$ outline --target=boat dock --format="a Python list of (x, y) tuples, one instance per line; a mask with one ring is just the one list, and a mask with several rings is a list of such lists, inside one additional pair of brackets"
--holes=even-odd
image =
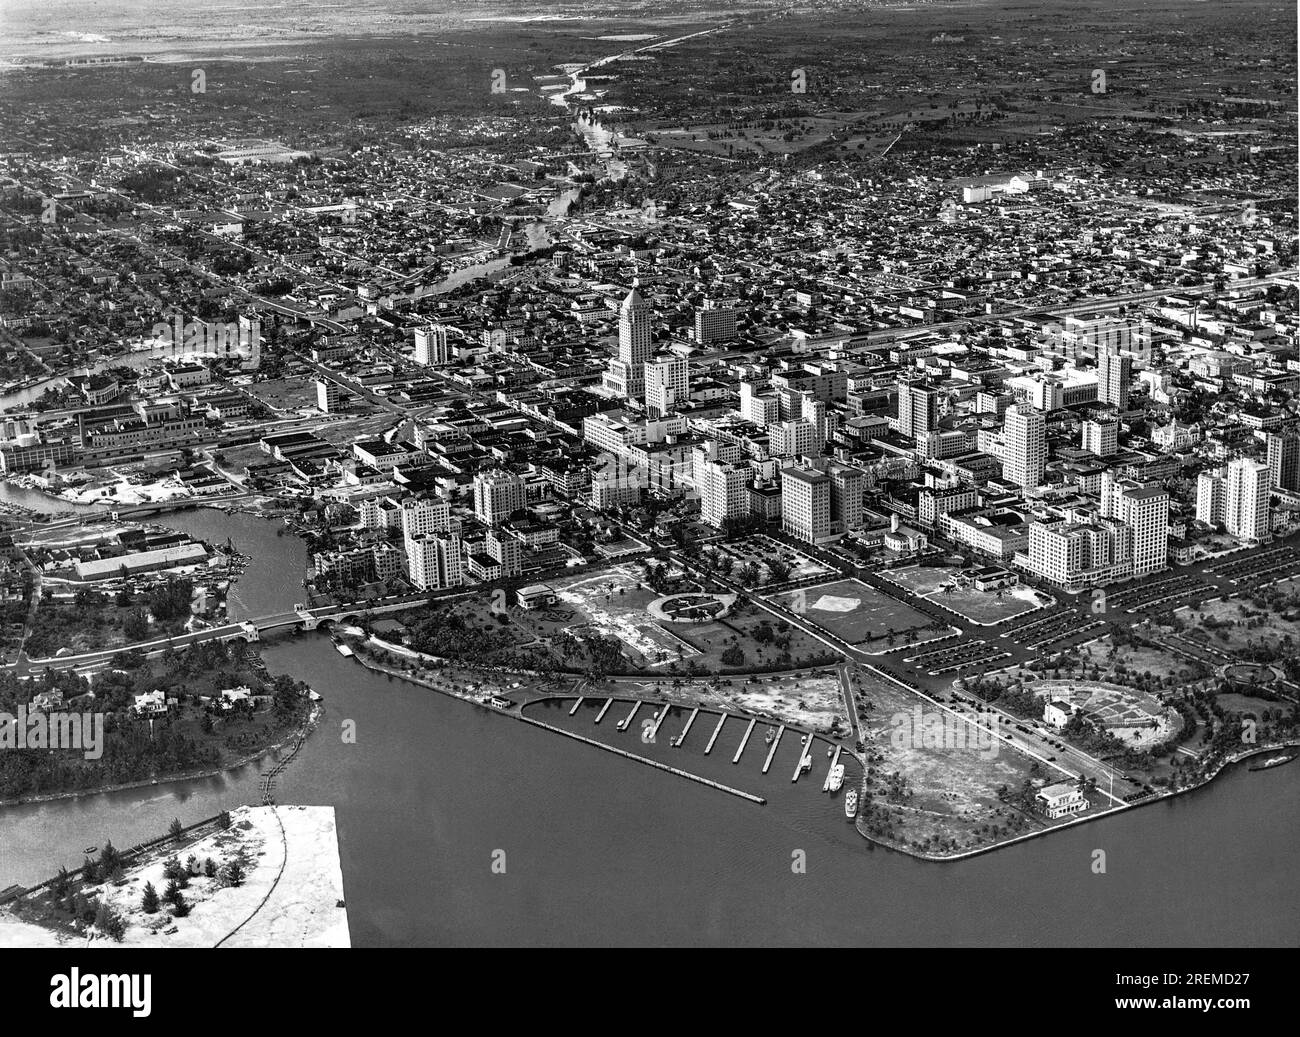
[(776, 751), (785, 730), (785, 724), (779, 725), (779, 727), (770, 747), (764, 764), (762, 770), (762, 774), (767, 774)]
[(634, 702), (631, 710), (625, 719), (616, 724), (617, 730), (623, 731), (628, 729), (641, 705), (639, 700)]
[(727, 786), (712, 780), (651, 759), (647, 758), (552, 725), (520, 713), (517, 717), (522, 721), (621, 756), (696, 782), (760, 805), (766, 804), (766, 800), (762, 797)]
[(660, 709), (651, 731), (651, 740), (654, 741), (657, 737), (659, 729), (666, 718), (671, 708), (670, 704), (663, 704)]
[(600, 710), (594, 722), (598, 725), (614, 700), (612, 697), (608, 698)]
[(748, 740), (757, 721), (752, 718), (742, 738), (740, 745), (733, 758), (733, 764), (738, 763), (745, 748)]
[(823, 791), (827, 793), (830, 789), (830, 782), (831, 774), (838, 763), (842, 749), (842, 746), (837, 745), (823, 785)]
[(806, 740), (802, 742), (798, 760), (797, 760), (792, 777), (792, 783), (797, 782), (801, 772), (803, 762), (806, 757), (810, 755), (813, 745), (813, 739), (811, 733), (806, 736)]
[(696, 706), (693, 710), (688, 719), (681, 733), (673, 743), (673, 747), (679, 747), (684, 741), (693, 723), (700, 711), (700, 707)]
[(571, 716), (575, 715), (578, 710), (581, 706), (584, 700), (584, 696), (579, 696), (568, 714)]
[(723, 726), (728, 715), (724, 712), (720, 717), (718, 722), (707, 744), (705, 751), (705, 755), (709, 755)]

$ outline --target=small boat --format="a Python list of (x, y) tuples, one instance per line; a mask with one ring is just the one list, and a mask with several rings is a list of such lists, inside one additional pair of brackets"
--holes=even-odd
[(856, 816), (858, 801), (858, 794), (855, 790), (851, 789), (846, 792), (844, 806), (845, 814), (847, 818), (852, 819)]
[(765, 736), (765, 744), (770, 745), (774, 739), (775, 735), (775, 732), (773, 728), (769, 727)]
[(91, 846), (84, 849), (83, 854), (90, 855), (95, 853), (98, 851), (98, 847), (94, 846)]
[(831, 768), (828, 787), (830, 792), (836, 792), (842, 787), (845, 772), (845, 768), (843, 764), (836, 764)]
[(1251, 771), (1263, 770), (1282, 765), (1296, 759), (1295, 754), (1285, 754), (1272, 757), (1248, 768)]
[(810, 771), (813, 763), (811, 755), (804, 755), (800, 764), (800, 768), (802, 772)]

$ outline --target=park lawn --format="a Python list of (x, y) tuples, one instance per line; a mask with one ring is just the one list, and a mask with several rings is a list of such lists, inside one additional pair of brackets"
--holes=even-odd
[[(742, 605), (742, 611), (708, 623), (664, 623), (664, 627), (694, 647), (700, 654), (685, 660), (697, 667), (713, 673), (787, 669), (819, 663), (835, 658), (835, 652), (814, 637), (784, 621), (758, 611), (744, 611)], [(744, 662), (734, 665), (722, 662), (722, 653), (732, 647), (739, 647), (744, 653)], [(773, 636), (771, 640), (759, 641), (759, 628), (770, 630)], [(678, 667), (669, 667), (669, 672), (678, 672)], [(788, 637), (788, 647), (781, 647)]]

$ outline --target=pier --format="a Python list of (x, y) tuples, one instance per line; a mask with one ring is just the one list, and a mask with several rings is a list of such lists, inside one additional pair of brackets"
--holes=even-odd
[(619, 722), (616, 729), (622, 731), (628, 729), (632, 721), (640, 707), (641, 703), (639, 700), (634, 702), (631, 710), (625, 719)]
[(631, 753), (627, 751), (563, 729), (520, 713), (519, 720), (564, 736), (568, 737), (626, 758), (727, 793), (763, 806), (767, 801), (763, 798), (657, 761)]
[(656, 740), (659, 729), (666, 718), (671, 708), (670, 704), (664, 704), (661, 707), (657, 717), (651, 730), (651, 740)]
[(801, 772), (803, 760), (810, 755), (813, 745), (813, 738), (810, 731), (802, 745), (801, 750), (792, 777), (792, 783), (797, 782)]
[(599, 724), (608, 710), (614, 699), (611, 697), (606, 700), (595, 719), (595, 723)]
[(707, 744), (705, 751), (705, 755), (709, 755), (723, 726), (728, 715), (724, 712), (720, 717), (718, 722)]
[(785, 724), (780, 725), (769, 749), (762, 771), (765, 776), (768, 772), (770, 766), (785, 730)]
[(830, 765), (823, 785), (823, 791), (826, 792), (830, 791), (830, 784), (831, 774), (838, 763), (842, 749), (842, 746), (837, 745)]
[(757, 721), (752, 718), (742, 738), (740, 745), (733, 758), (733, 764), (738, 763), (746, 746), (751, 733)]
[(575, 715), (578, 710), (581, 706), (584, 700), (584, 696), (579, 696), (575, 702), (569, 713), (569, 717)]
[(692, 711), (681, 733), (673, 743), (673, 747), (679, 747), (684, 741), (693, 723), (700, 711), (700, 707), (696, 706)]

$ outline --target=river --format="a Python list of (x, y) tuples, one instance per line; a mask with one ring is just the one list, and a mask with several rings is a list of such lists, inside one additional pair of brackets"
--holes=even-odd
[[(1300, 937), (1298, 882), (1300, 767), (1250, 773), (1238, 766), (1197, 792), (958, 863), (938, 864), (875, 848), (857, 836), (815, 784), (788, 780), (796, 744), (782, 747), (770, 776), (698, 748), (633, 747), (769, 798), (756, 805), (416, 686), (387, 680), (339, 657), (324, 634), (306, 634), (265, 645), (268, 666), (304, 679), (325, 697), (326, 718), (279, 780), (280, 801), (335, 806), (352, 937), (356, 945), (570, 944), (1191, 945), (1294, 945)], [(214, 778), (0, 810), (0, 886), (45, 878), (61, 863), (78, 863), (85, 846), (132, 843), (162, 833), (174, 816), (186, 823), (258, 798), (257, 777), (266, 763)], [(291, 606), (300, 589), (303, 543), (265, 519), (197, 510), (169, 515), (162, 521), (213, 540), (227, 538), (256, 558), (230, 600), (236, 617)], [(562, 727), (586, 723), (556, 707), (535, 715)], [(345, 744), (338, 733), (344, 719), (356, 722), (356, 744)], [(1095, 848), (1107, 851), (1106, 874), (1090, 870)], [(806, 874), (791, 870), (795, 850), (806, 854)], [(492, 872), (493, 852), (504, 851), (505, 874)]]

